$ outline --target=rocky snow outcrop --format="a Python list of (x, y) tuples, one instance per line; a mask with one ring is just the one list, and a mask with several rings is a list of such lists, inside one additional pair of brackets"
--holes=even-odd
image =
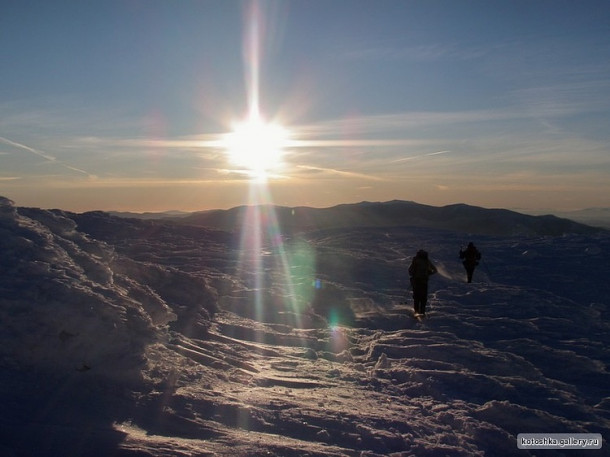
[(167, 339), (169, 323), (179, 320), (180, 310), (176, 313), (171, 307), (178, 306), (165, 291), (168, 283), (180, 283), (180, 293), (201, 301), (195, 306), (189, 301), (189, 313), (205, 318), (215, 309), (215, 298), (204, 282), (169, 268), (135, 262), (118, 255), (113, 248), (80, 232), (75, 222), (59, 211), (17, 208), (7, 198), (0, 198), (0, 317), (5, 327), (0, 344), (0, 357), (3, 363), (52, 368), (55, 372), (63, 370), (94, 371), (114, 377), (137, 376), (145, 363), (145, 348), (155, 342)]

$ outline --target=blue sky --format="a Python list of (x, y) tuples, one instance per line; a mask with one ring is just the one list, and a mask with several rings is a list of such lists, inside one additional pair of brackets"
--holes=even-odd
[[(21, 205), (84, 211), (94, 209), (144, 211), (225, 208), (248, 203), (252, 186), (264, 186), (269, 199), (281, 205), (329, 206), (340, 203), (400, 199), (435, 205), (463, 202), (476, 205), (531, 210), (566, 210), (610, 205), (610, 2), (604, 1), (294, 0), (290, 1), (170, 0), (38, 1), (2, 1), (0, 24), (1, 81), (0, 90), (0, 193)], [(255, 91), (262, 118), (285, 127), (293, 141), (285, 146), (281, 162), (269, 173), (265, 183), (255, 183), (218, 141), (249, 113)]]

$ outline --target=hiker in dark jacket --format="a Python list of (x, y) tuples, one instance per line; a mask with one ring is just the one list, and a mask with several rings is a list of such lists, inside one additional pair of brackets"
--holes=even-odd
[(475, 246), (471, 241), (465, 250), (464, 249), (460, 249), (459, 257), (464, 261), (462, 262), (467, 273), (467, 282), (471, 284), (473, 275), (475, 268), (479, 265), (479, 261), (481, 258), (481, 253)]
[(419, 250), (413, 259), (408, 270), (413, 291), (414, 305), (414, 311), (416, 316), (420, 315), (425, 317), (428, 291), (428, 280), (429, 276), (436, 273), (437, 269), (429, 259), (427, 251)]

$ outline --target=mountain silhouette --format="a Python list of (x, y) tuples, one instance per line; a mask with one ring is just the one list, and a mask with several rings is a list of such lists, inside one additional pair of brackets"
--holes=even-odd
[[(568, 233), (587, 234), (597, 233), (603, 230), (551, 215), (537, 216), (527, 215), (504, 209), (490, 209), (462, 204), (456, 204), (438, 207), (407, 201), (394, 200), (387, 202), (364, 202), (353, 204), (343, 204), (327, 208), (269, 206), (256, 207), (262, 214), (269, 213), (272, 208), (278, 224), (284, 233), (294, 233), (318, 230), (354, 227), (413, 227), (441, 229), (465, 233), (485, 235), (524, 236), (556, 236)], [(247, 212), (255, 207), (241, 206), (226, 210), (219, 210), (196, 212), (189, 216), (174, 220), (181, 224), (198, 225), (221, 230), (235, 230), (248, 225)]]

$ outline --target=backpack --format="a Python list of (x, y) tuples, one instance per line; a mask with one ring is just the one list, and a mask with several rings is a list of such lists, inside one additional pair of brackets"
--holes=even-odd
[(460, 258), (465, 260), (464, 261), (471, 264), (479, 265), (478, 264), (478, 262), (481, 258), (481, 254), (476, 247), (472, 246), (469, 246), (465, 251), (461, 251), (460, 254)]
[(413, 260), (411, 265), (409, 269), (409, 273), (413, 278), (418, 279), (427, 279), (431, 273), (432, 268), (425, 251), (420, 251)]

